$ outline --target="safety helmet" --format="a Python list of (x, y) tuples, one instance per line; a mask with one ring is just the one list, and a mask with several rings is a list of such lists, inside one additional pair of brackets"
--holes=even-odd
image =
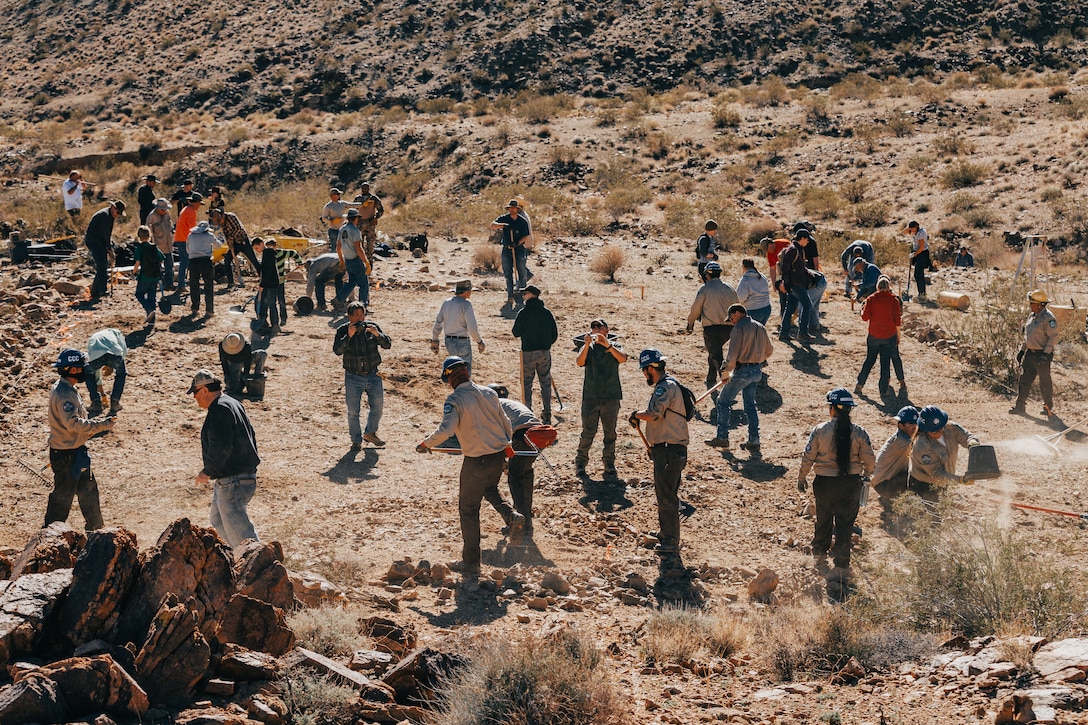
[(639, 369), (642, 370), (650, 366), (660, 366), (664, 364), (666, 359), (659, 350), (652, 348), (647, 348), (640, 353), (639, 358)]
[(716, 273), (720, 274), (722, 272), (722, 268), (720, 264), (716, 261), (712, 261), (705, 264), (704, 271), (709, 274), (712, 273)]
[(1030, 292), (1027, 297), (1029, 303), (1047, 304), (1049, 302), (1049, 298), (1045, 291), (1037, 289)]
[(859, 264), (863, 267), (867, 266), (870, 262), (864, 257), (854, 257), (854, 261), (853, 263), (856, 268)]
[(912, 406), (905, 406), (898, 411), (894, 418), (901, 423), (918, 425), (919, 415), (918, 409)]
[(945, 427), (948, 421), (948, 414), (936, 406), (925, 406), (919, 413), (918, 427), (924, 432), (935, 432), (939, 431)]
[(852, 395), (846, 388), (841, 387), (829, 391), (826, 396), (827, 402), (831, 405), (837, 406), (854, 407), (856, 404)]
[(454, 368), (461, 365), (467, 366), (467, 362), (463, 358), (456, 356), (450, 356), (445, 359), (442, 365), (440, 378), (442, 382), (448, 382), (450, 371)]
[(490, 383), (487, 387), (495, 391), (499, 398), (507, 398), (509, 394), (508, 388), (504, 385), (496, 383)]
[(811, 231), (815, 230), (815, 225), (810, 222), (806, 221), (799, 221), (794, 224), (792, 228), (792, 232), (795, 233), (802, 230), (811, 232)]
[(74, 367), (85, 367), (87, 364), (87, 359), (84, 353), (76, 349), (68, 348), (61, 351), (56, 362), (53, 365), (54, 368), (63, 369)]
[(811, 240), (812, 236), (810, 231), (806, 229), (800, 229), (794, 232), (793, 237), (795, 239), (805, 238)]

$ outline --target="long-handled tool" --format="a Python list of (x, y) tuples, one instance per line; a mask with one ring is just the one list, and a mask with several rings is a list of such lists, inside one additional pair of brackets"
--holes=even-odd
[(1036, 435), (1036, 438), (1049, 447), (1055, 453), (1059, 452), (1058, 444), (1067, 434), (1088, 422), (1088, 417), (1071, 426), (1058, 433), (1052, 434), (1048, 436), (1042, 436)]
[(49, 488), (53, 488), (54, 482), (45, 477), (42, 472), (50, 467), (49, 463), (44, 467), (40, 471), (31, 464), (21, 459), (17, 461), (17, 465), (21, 468), (31, 477), (37, 482)]
[(1004, 504), (1006, 503), (1014, 508), (1025, 510), (1065, 516), (1075, 518), (1082, 520), (1088, 520), (1088, 513), (1080, 513), (1031, 505), (1005, 501), (998, 499), (993, 499), (994, 503)]
[(907, 285), (906, 293), (900, 296), (902, 301), (910, 301), (910, 291), (912, 263), (911, 264), (912, 258), (908, 257)]
[(519, 377), (518, 375), (519, 393), (520, 399), (522, 403), (528, 406), (526, 399), (526, 397), (524, 382), (524, 370), (523, 351), (519, 350)]
[(246, 309), (250, 302), (256, 302), (258, 295), (254, 294), (252, 297), (248, 298), (239, 306), (232, 306), (229, 311), (235, 314), (244, 314)]
[(698, 404), (711, 395), (716, 391), (720, 389), (724, 386), (725, 382), (724, 380), (720, 380), (719, 382), (709, 389), (707, 390), (695, 400), (695, 404)]
[(648, 455), (651, 455), (651, 447), (646, 437), (641, 428), (641, 420), (632, 415), (629, 419), (629, 422), (633, 428), (637, 431), (644, 445)]
[(561, 412), (565, 410), (565, 406), (563, 402), (558, 388), (553, 377), (552, 380), (552, 388), (555, 394), (559, 406), (557, 410)]

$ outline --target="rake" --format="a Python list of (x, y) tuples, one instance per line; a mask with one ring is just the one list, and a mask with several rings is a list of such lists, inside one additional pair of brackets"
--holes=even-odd
[(1060, 452), (1058, 445), (1067, 434), (1082, 425), (1088, 422), (1088, 418), (1086, 418), (1057, 433), (1046, 436), (1035, 435), (1035, 437), (1050, 448), (1056, 454)]
[(49, 488), (53, 487), (54, 483), (44, 476), (42, 472), (51, 467), (49, 463), (39, 470), (36, 466), (20, 458), (17, 462), (18, 466), (35, 481)]

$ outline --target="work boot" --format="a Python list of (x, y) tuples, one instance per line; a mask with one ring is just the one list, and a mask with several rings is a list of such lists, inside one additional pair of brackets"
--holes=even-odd
[(863, 391), (863, 386), (859, 383), (854, 386), (853, 393), (856, 395), (862, 395)]
[(759, 439), (749, 439), (749, 441), (742, 443), (740, 447), (745, 450), (753, 452), (759, 452), (761, 449), (761, 447)]
[(372, 444), (378, 447), (383, 447), (386, 443), (378, 437), (376, 433), (364, 433), (362, 437), (363, 440)]
[(728, 439), (715, 438), (704, 441), (706, 445), (724, 450), (729, 450), (730, 446), (730, 443)]
[(588, 476), (587, 470), (585, 464), (576, 463), (576, 476), (580, 478), (587, 478)]
[(451, 571), (468, 575), (478, 576), (480, 573), (480, 564), (469, 564), (461, 560), (460, 561), (450, 562), (447, 566)]
[(1008, 410), (1008, 414), (1013, 415), (1026, 415), (1026, 410), (1023, 405), (1017, 404), (1012, 407)]
[(87, 410), (87, 414), (89, 418), (94, 418), (99, 417), (102, 413), (104, 411), (100, 400), (96, 402), (93, 402)]
[(516, 546), (521, 544), (524, 538), (526, 519), (524, 515), (518, 512), (514, 512), (508, 524), (509, 528), (508, 540), (510, 544)]
[(123, 409), (123, 405), (119, 400), (115, 401), (111, 400), (110, 405), (110, 409), (109, 416), (114, 417)]
[(613, 465), (606, 465), (603, 472), (603, 477), (607, 479), (613, 480), (618, 479), (618, 473), (617, 468)]

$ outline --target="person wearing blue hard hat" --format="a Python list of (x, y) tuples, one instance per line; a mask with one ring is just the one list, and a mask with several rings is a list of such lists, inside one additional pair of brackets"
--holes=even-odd
[(685, 400), (678, 382), (666, 373), (666, 360), (659, 350), (650, 347), (639, 354), (639, 365), (647, 384), (654, 387), (645, 410), (633, 412), (628, 421), (636, 428), (640, 421), (646, 421), (645, 437), (654, 469), (654, 483), (659, 519), (659, 542), (655, 549), (661, 556), (678, 557), (680, 549), (679, 487), (683, 470), (686, 466), (689, 437)]
[(816, 509), (816, 519), (811, 548), (818, 567), (826, 566), (826, 556), (831, 553), (835, 567), (843, 569), (849, 568), (854, 525), (859, 509), (864, 478), (873, 474), (875, 458), (868, 432), (851, 421), (850, 413), (856, 404), (852, 395), (847, 389), (839, 387), (826, 393), (830, 419), (813, 428), (802, 456), (798, 477), (798, 491), (807, 491), (807, 477), (810, 471), (814, 471), (813, 491)]
[(909, 487), (924, 498), (936, 501), (938, 488), (954, 483), (970, 483), (969, 478), (955, 473), (958, 447), (972, 448), (980, 444), (980, 440), (957, 423), (950, 421), (948, 414), (939, 407), (930, 405), (919, 410), (918, 429), (911, 452), (909, 476)]
[(719, 372), (723, 359), (723, 347), (728, 342), (733, 326), (728, 313), (731, 306), (739, 302), (738, 294), (732, 286), (721, 280), (722, 268), (718, 262), (712, 261), (706, 265), (705, 271), (706, 281), (698, 290), (686, 320), (686, 331), (691, 334), (697, 319), (701, 324), (704, 343), (707, 353), (708, 367), (705, 381), (707, 389), (713, 387), (718, 379)]
[(58, 521), (67, 521), (73, 498), (77, 498), (88, 532), (104, 527), (97, 482), (91, 469), (91, 460), (85, 443), (98, 432), (113, 430), (116, 423), (116, 417), (94, 418), (88, 415), (75, 385), (86, 381), (88, 361), (82, 350), (69, 349), (62, 350), (53, 366), (60, 376), (50, 390), (48, 423), (50, 431), (48, 441), (50, 463), (54, 478), (54, 487), (49, 496), (43, 527)]
[(892, 500), (906, 491), (909, 468), (911, 446), (918, 427), (919, 414), (917, 408), (905, 405), (894, 417), (897, 424), (897, 431), (887, 439), (877, 454), (872, 480), (873, 489), (878, 493), (885, 508), (889, 507)]

